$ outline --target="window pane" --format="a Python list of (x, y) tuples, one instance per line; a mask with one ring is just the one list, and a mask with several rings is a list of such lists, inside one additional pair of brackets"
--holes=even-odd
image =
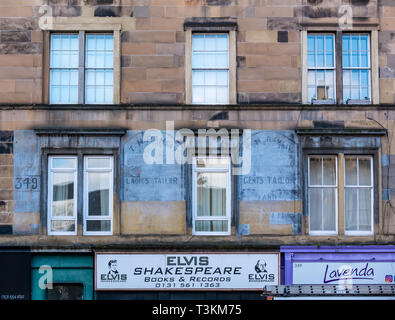
[(75, 168), (76, 164), (76, 162), (75, 158), (52, 158), (52, 168), (56, 168), (71, 169)]
[(313, 231), (322, 231), (322, 189), (320, 188), (309, 188), (309, 220), (310, 230)]
[(61, 103), (61, 99), (60, 94), (61, 94), (60, 87), (58, 86), (53, 86), (51, 87), (50, 98), (50, 102), (53, 103)]
[[(50, 74), (50, 103), (60, 103), (71, 104), (78, 103), (78, 71), (73, 69), (51, 69)], [(77, 89), (77, 95), (76, 92), (76, 87)]]
[(229, 59), (228, 49), (229, 51), (228, 34), (192, 34), (192, 103), (203, 103), (208, 104), (229, 103), (228, 75)]
[(311, 102), (314, 97), (316, 100), (316, 88), (314, 87), (309, 86), (308, 89), (308, 99), (310, 100), (307, 100)]
[(308, 67), (315, 67), (316, 64), (315, 59), (315, 54), (313, 53), (308, 53)]
[(227, 53), (216, 54), (215, 57), (215, 63), (214, 67), (217, 68), (228, 68), (228, 53), (226, 52)]
[(372, 215), (371, 208), (371, 200), (372, 202), (371, 195), (371, 188), (360, 188), (359, 191), (359, 230), (362, 231), (370, 231), (371, 229), (371, 213)]
[(359, 158), (359, 185), (368, 186), (372, 185), (371, 178), (371, 159), (369, 158)]
[(205, 72), (203, 71), (198, 70), (194, 70), (192, 74), (192, 85), (204, 85), (205, 81)]
[(228, 87), (217, 87), (217, 103), (226, 104), (229, 102), (228, 99), (229, 96), (228, 91)]
[(86, 89), (86, 96), (85, 94), (86, 103), (94, 103), (95, 101), (95, 86), (87, 86)]
[(334, 67), (334, 35), (310, 34), (308, 37), (308, 67), (325, 68), (330, 68)]
[(317, 52), (323, 52), (324, 50), (324, 36), (320, 35), (316, 35), (316, 48)]
[(228, 49), (228, 34), (221, 34), (217, 35), (217, 44), (216, 49), (220, 51), (227, 51)]
[(199, 168), (228, 168), (229, 164), (229, 160), (228, 158), (218, 157), (211, 157), (203, 158), (201, 157), (196, 159), (196, 166)]
[(350, 67), (351, 64), (350, 59), (351, 57), (349, 52), (344, 52), (343, 55), (343, 67), (348, 68), (346, 67)]
[(369, 49), (369, 35), (361, 35), (360, 38), (361, 50), (364, 51), (368, 51)]
[(357, 158), (345, 157), (345, 161), (346, 177), (345, 181), (346, 185), (357, 185)]
[(310, 185), (322, 185), (323, 181), (322, 180), (322, 163), (321, 158), (317, 158), (313, 157), (309, 159), (310, 161), (310, 170), (309, 174), (310, 180)]
[(204, 63), (203, 67), (206, 68), (219, 68), (219, 65), (217, 65), (218, 62), (216, 58), (216, 55), (211, 53), (206, 53), (204, 57)]
[(111, 230), (111, 221), (109, 220), (86, 220), (86, 230), (89, 232), (110, 232)]
[(73, 220), (52, 220), (51, 223), (51, 232), (75, 232), (75, 221)]
[(88, 158), (88, 168), (110, 168), (111, 166), (111, 159), (109, 158)]
[(197, 175), (197, 216), (226, 216), (226, 193), (227, 177), (227, 173), (202, 173), (198, 172)]
[(192, 102), (195, 103), (204, 103), (205, 94), (205, 90), (203, 86), (193, 86), (192, 89)]
[(51, 34), (50, 64), (51, 68), (78, 68), (78, 34)]
[(201, 53), (193, 53), (192, 58), (192, 68), (196, 69), (197, 68), (204, 68), (205, 66), (205, 55)]
[(205, 37), (205, 50), (208, 51), (215, 51), (216, 49), (216, 40), (217, 36), (216, 35), (206, 34)]
[(204, 49), (204, 35), (202, 34), (194, 34), (192, 37), (192, 50), (195, 51), (203, 51)]
[(216, 93), (216, 89), (215, 87), (207, 86), (205, 88), (205, 103), (214, 103), (218, 102), (216, 100), (217, 95)]
[(107, 172), (88, 172), (88, 208), (89, 206), (88, 214), (98, 216), (109, 216), (109, 181), (110, 174)]
[(336, 231), (336, 195), (337, 189), (335, 188), (324, 188), (323, 191), (323, 217), (324, 221), (323, 226), (324, 230), (322, 231)]
[(216, 221), (210, 220), (196, 220), (195, 223), (195, 231), (200, 232), (228, 232), (228, 220), (214, 220)]
[(224, 86), (228, 86), (228, 72), (227, 70), (225, 71), (217, 71), (216, 74), (216, 84), (219, 85)]
[(216, 71), (206, 71), (204, 76), (205, 78), (205, 85), (216, 85)]
[(53, 285), (52, 289), (47, 289), (47, 300), (82, 300), (83, 296), (83, 285), (81, 284), (72, 284), (66, 283), (64, 284), (53, 284)]
[(113, 43), (113, 34), (87, 34), (86, 58), (85, 85), (85, 103), (90, 104), (94, 103), (101, 104), (105, 104), (113, 102)]
[(324, 157), (323, 160), (323, 185), (336, 185), (336, 159), (334, 158), (328, 158)]
[(105, 70), (104, 73), (104, 84), (107, 86), (113, 86), (113, 81), (114, 77), (113, 74), (113, 70)]
[(112, 86), (105, 86), (105, 87), (104, 91), (105, 95), (104, 103), (109, 104), (109, 103), (113, 103), (113, 95), (114, 91)]
[(367, 70), (361, 70), (360, 75), (360, 82), (362, 86), (368, 86), (369, 82), (369, 71)]
[(52, 175), (52, 183), (53, 181), (52, 190), (53, 195), (52, 210), (52, 216), (74, 216), (74, 173), (62, 173), (54, 172)]
[(324, 53), (322, 52), (317, 52), (316, 57), (316, 67), (323, 67), (325, 66), (324, 61)]
[(348, 231), (354, 231), (358, 230), (358, 225), (357, 208), (358, 204), (357, 195), (357, 189), (355, 188), (345, 188), (345, 229)]
[(308, 51), (310, 52), (314, 52), (315, 50), (315, 36), (313, 35), (308, 35)]

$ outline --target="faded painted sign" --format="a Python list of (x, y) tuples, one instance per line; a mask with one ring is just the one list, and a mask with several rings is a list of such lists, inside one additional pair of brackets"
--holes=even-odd
[[(173, 201), (184, 200), (182, 166), (176, 163), (172, 164), (166, 164), (166, 151), (163, 155), (163, 163), (147, 163), (144, 158), (144, 151), (151, 141), (143, 141), (144, 131), (128, 131), (122, 140), (123, 156), (121, 162), (121, 168), (123, 182), (122, 199), (126, 201)], [(166, 146), (166, 135), (163, 131), (163, 145)]]
[(253, 201), (255, 200), (268, 201), (300, 200), (298, 165), (298, 141), (294, 131), (252, 131), (251, 144), (251, 169), (250, 173), (239, 178), (240, 187), (239, 190), (239, 199), (246, 201)]
[(18, 130), (14, 132), (14, 201), (15, 199), (14, 209), (15, 213), (32, 212), (40, 212), (40, 150), (39, 141), (34, 131), (32, 130)]

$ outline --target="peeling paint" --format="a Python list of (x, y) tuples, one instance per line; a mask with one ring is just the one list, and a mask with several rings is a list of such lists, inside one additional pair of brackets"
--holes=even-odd
[(240, 187), (238, 196), (239, 200), (248, 201), (259, 200), (263, 201), (268, 200), (300, 200), (300, 188), (298, 168), (298, 140), (293, 131), (252, 131), (251, 160), (251, 169), (250, 173), (239, 178)]

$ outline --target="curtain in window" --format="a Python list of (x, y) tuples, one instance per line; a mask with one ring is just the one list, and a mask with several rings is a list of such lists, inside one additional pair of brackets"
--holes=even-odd
[(96, 172), (94, 173), (89, 173), (89, 179), (88, 183), (89, 187), (89, 215), (102, 216), (109, 216), (109, 173), (100, 173)]
[(345, 227), (346, 231), (371, 231), (372, 199), (372, 194), (373, 184), (371, 176), (371, 157), (357, 157), (353, 156), (345, 158), (346, 179), (345, 184)]
[(309, 170), (309, 206), (310, 220), (309, 222), (311, 231), (321, 231), (325, 232), (332, 231), (336, 231), (336, 199), (337, 195), (336, 166), (336, 157), (312, 157), (308, 160), (310, 161)]
[(53, 193), (52, 212), (52, 216), (73, 216), (74, 210), (74, 173), (53, 173)]
[[(226, 173), (197, 173), (197, 217), (215, 217), (226, 216)], [(227, 231), (227, 220), (199, 220), (196, 221), (196, 231)]]

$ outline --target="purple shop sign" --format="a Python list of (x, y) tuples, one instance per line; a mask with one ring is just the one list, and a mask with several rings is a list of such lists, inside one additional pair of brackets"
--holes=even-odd
[(335, 285), (342, 284), (395, 284), (395, 246), (320, 246), (284, 246), (280, 250), (284, 255), (284, 285), (299, 284), (331, 284)]

